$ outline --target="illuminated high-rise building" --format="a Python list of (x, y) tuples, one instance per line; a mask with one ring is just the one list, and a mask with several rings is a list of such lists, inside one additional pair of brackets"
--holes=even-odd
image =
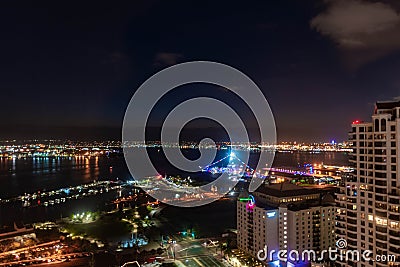
[[(352, 129), (349, 134), (350, 140), (353, 144), (353, 151), (350, 155), (350, 162), (354, 168), (354, 173), (344, 176), (340, 187), (340, 191), (337, 195), (338, 211), (336, 222), (337, 239), (344, 239), (347, 244), (346, 250), (356, 250), (362, 252), (368, 250), (372, 252), (371, 260), (378, 256), (390, 257), (395, 254), (399, 260), (400, 252), (400, 200), (399, 151), (400, 136), (399, 132), (400, 122), (400, 101), (377, 102), (373, 113), (371, 122), (353, 121)], [(358, 266), (362, 267), (373, 266), (381, 267), (388, 266), (399, 266), (387, 260), (375, 261), (354, 260), (347, 258), (336, 263), (337, 266)]]

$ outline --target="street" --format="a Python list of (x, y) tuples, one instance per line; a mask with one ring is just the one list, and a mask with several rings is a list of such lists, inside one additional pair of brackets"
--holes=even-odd
[(189, 257), (184, 259), (180, 259), (180, 261), (184, 266), (191, 267), (198, 267), (196, 266), (203, 267), (223, 267), (228, 266), (216, 259), (212, 256), (192, 256), (194, 257)]
[(46, 266), (69, 267), (85, 267), (89, 266), (89, 264), (90, 258), (87, 257), (85, 258), (72, 259), (70, 262), (59, 262), (43, 263), (39, 264), (31, 265), (31, 267), (42, 267)]
[(211, 247), (207, 248), (202, 244), (209, 239), (198, 239), (194, 240), (190, 238), (184, 238), (174, 244), (170, 244), (168, 247), (166, 256), (172, 261), (174, 258), (174, 252), (176, 262), (178, 266), (197, 267), (207, 267), (230, 266), (226, 263), (222, 262), (221, 252), (219, 247)]

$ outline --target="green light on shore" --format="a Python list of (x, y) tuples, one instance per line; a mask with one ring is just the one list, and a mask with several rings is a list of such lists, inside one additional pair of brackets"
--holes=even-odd
[(250, 198), (239, 198), (239, 201), (249, 201), (253, 199)]

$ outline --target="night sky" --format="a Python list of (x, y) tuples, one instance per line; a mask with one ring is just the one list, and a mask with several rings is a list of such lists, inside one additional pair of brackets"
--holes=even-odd
[[(1, 109), (0, 138), (13, 139), (27, 138), (120, 139), (122, 122), (125, 110), (136, 88), (157, 71), (177, 63), (196, 60), (206, 60), (224, 63), (241, 70), (254, 80), (263, 91), (275, 115), (279, 141), (316, 141), (345, 140), (352, 120), (369, 120), (376, 100), (392, 100), (400, 96), (400, 1), (339, 0), (291, 1), (147, 1), (111, 2), (103, 3), (96, 1), (64, 2), (60, 1), (2, 2), (0, 9), (1, 48), (0, 67)], [(194, 90), (203, 90), (201, 86), (194, 86)]]

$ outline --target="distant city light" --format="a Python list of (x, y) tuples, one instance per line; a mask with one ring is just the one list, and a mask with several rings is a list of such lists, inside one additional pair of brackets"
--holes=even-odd
[(70, 189), (68, 188), (64, 189), (61, 189), (65, 192), (64, 193), (68, 195), (70, 193)]

